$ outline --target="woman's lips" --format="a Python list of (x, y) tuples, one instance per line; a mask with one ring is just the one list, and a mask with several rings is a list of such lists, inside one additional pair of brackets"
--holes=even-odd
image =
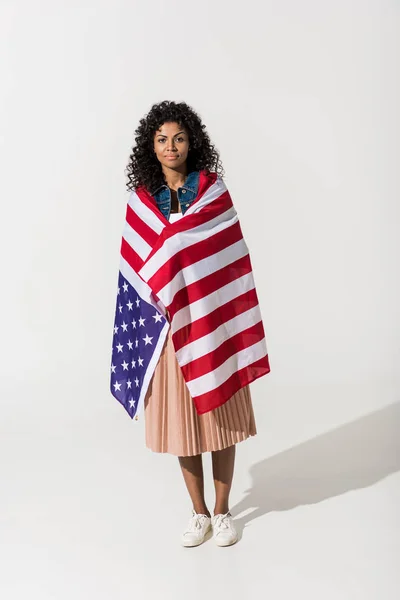
[(172, 159), (173, 160), (177, 158), (177, 156), (166, 156), (167, 159)]

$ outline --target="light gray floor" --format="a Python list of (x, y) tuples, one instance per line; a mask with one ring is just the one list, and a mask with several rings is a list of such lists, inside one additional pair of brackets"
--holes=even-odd
[[(231, 508), (242, 539), (232, 548), (217, 548), (211, 539), (199, 548), (185, 549), (179, 546), (179, 536), (189, 517), (190, 507), (176, 457), (152, 454), (144, 445), (143, 422), (135, 426), (119, 407), (80, 421), (57, 419), (51, 427), (49, 423), (1, 434), (1, 573), (0, 590), (3, 599), (105, 600), (134, 598), (149, 599), (245, 598), (365, 600), (398, 598), (399, 529), (398, 508), (400, 503), (399, 405), (390, 405), (274, 455), (263, 456), (264, 438), (260, 435), (239, 445)], [(210, 456), (206, 454), (207, 494), (212, 505)], [(262, 415), (257, 421), (262, 428)]]

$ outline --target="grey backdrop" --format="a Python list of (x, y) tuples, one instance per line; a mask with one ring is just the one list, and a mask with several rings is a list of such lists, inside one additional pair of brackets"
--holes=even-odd
[[(140, 591), (142, 598), (183, 598), (194, 585), (192, 597), (223, 594), (286, 598), (395, 598), (399, 487), (398, 409), (400, 382), (398, 260), (399, 254), (398, 105), (399, 2), (379, 0), (210, 2), (101, 0), (43, 1), (0, 1), (1, 109), (1, 232), (2, 268), (1, 329), (0, 560), (6, 568), (0, 582), (7, 600), (29, 598), (127, 598)], [(222, 157), (228, 185), (249, 247), (270, 352), (271, 374), (251, 384), (259, 435), (239, 447), (233, 500), (243, 536), (241, 543), (224, 553), (209, 544), (188, 554), (179, 547), (179, 536), (191, 509), (175, 458), (150, 454), (144, 444), (142, 420), (135, 426), (108, 391), (110, 356), (120, 242), (127, 198), (124, 172), (137, 123), (153, 103), (164, 99), (185, 100), (200, 113)]]

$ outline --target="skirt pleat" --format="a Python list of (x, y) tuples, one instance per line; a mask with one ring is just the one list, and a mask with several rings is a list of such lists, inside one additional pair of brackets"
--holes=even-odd
[(190, 456), (223, 449), (240, 442), (257, 433), (249, 384), (234, 394), (224, 405), (201, 415), (197, 414), (195, 406), (182, 374), (181, 369), (177, 361), (172, 341), (170, 328), (145, 398), (145, 432), (146, 446), (154, 452), (169, 453), (178, 456)]

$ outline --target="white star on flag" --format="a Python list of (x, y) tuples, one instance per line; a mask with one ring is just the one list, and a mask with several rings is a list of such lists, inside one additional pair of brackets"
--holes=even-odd
[[(134, 279), (136, 289), (128, 278), (123, 276), (120, 271), (118, 286), (120, 292), (117, 298), (113, 334), (111, 369), (111, 391), (116, 398), (124, 407), (132, 418), (137, 414), (144, 399), (149, 382), (162, 348), (169, 326), (167, 321), (151, 302), (145, 291), (144, 282)], [(142, 336), (138, 337), (132, 336), (132, 331), (140, 327)]]

